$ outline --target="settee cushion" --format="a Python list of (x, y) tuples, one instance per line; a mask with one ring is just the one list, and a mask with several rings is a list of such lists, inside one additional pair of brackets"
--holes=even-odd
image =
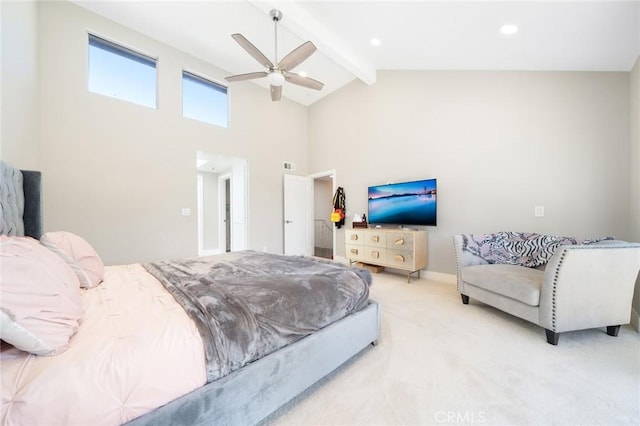
[(544, 271), (515, 265), (501, 264), (488, 264), (486, 265), (475, 265), (462, 268), (461, 273), (461, 278), (466, 284), (475, 286), (483, 289), (521, 302), (534, 307), (539, 306), (540, 296), (540, 291), (544, 275)]

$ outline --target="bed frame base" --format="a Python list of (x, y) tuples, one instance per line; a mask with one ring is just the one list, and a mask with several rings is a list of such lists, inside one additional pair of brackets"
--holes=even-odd
[(227, 376), (196, 390), (128, 423), (129, 426), (156, 425), (248, 425), (257, 423), (298, 395), (369, 345), (377, 341), (380, 330), (380, 318), (379, 305), (372, 301), (366, 308), (266, 357), (262, 358)]

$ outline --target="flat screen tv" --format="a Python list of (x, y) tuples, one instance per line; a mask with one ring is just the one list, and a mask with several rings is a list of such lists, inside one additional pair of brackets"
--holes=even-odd
[(407, 182), (393, 183), (368, 187), (368, 220), (371, 225), (393, 225), (436, 226), (437, 212), (437, 179), (432, 179)]

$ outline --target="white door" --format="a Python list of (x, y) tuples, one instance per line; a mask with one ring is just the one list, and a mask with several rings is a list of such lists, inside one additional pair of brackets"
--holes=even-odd
[(290, 175), (284, 174), (284, 251), (285, 255), (302, 255), (311, 256), (313, 252), (313, 179), (308, 177)]

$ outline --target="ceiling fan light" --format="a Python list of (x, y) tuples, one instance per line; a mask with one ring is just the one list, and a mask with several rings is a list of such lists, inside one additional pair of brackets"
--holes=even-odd
[(271, 72), (268, 76), (269, 83), (274, 86), (280, 86), (284, 83), (285, 79), (282, 73), (281, 73), (277, 71), (273, 71), (275, 72)]

